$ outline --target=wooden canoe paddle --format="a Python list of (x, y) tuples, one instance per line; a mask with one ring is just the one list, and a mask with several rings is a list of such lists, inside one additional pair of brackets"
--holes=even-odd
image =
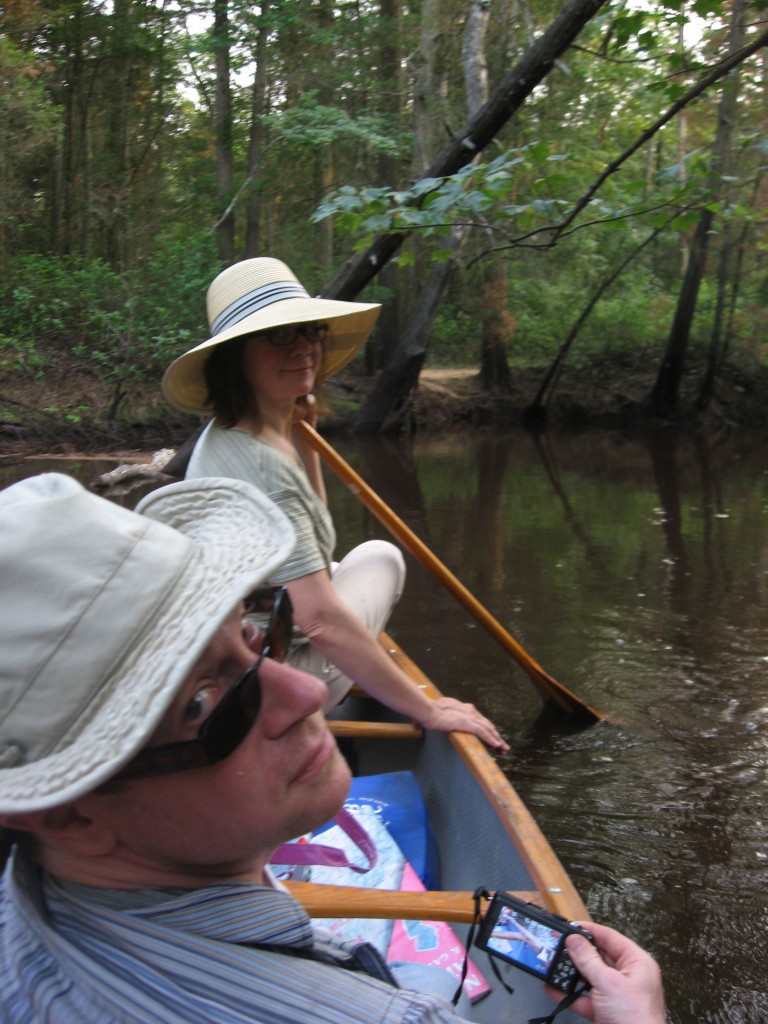
[(541, 668), (490, 613), (394, 512), (363, 480), (341, 456), (304, 420), (294, 426), (328, 467), (359, 499), (363, 504), (416, 559), (423, 565), (456, 597), (459, 602), (501, 645), (526, 672), (546, 702), (568, 714), (596, 722), (605, 718)]

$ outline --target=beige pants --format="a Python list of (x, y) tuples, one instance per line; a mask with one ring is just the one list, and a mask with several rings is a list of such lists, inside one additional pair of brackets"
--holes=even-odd
[[(331, 581), (339, 597), (356, 616), (361, 619), (370, 633), (375, 637), (385, 628), (393, 608), (403, 592), (406, 571), (402, 552), (394, 545), (381, 539), (362, 543), (350, 551), (340, 563), (333, 563)], [(323, 655), (308, 643), (292, 648), (287, 659), (292, 666), (321, 678), (328, 685), (329, 693), (323, 709), (327, 712), (341, 701), (353, 684), (352, 680), (327, 661)]]

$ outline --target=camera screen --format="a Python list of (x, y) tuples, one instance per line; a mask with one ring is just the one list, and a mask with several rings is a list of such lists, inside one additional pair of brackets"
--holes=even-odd
[(513, 962), (524, 966), (543, 979), (547, 978), (553, 960), (564, 933), (507, 906), (502, 906), (497, 920), (486, 941), (488, 949)]

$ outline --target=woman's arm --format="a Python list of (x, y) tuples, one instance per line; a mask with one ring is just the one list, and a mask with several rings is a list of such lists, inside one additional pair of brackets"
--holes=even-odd
[(415, 720), (425, 728), (441, 731), (462, 731), (476, 735), (491, 747), (503, 751), (509, 749), (494, 725), (471, 704), (448, 698), (430, 700), (399, 668), (384, 651), (359, 618), (353, 614), (337, 595), (326, 572), (319, 571), (286, 583), (293, 607), (296, 622), (314, 646), (329, 661), (368, 693), (390, 708)]

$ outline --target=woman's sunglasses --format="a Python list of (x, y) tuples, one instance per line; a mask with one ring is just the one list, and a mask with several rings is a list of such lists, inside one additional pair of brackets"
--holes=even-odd
[(193, 768), (209, 766), (228, 757), (246, 737), (257, 720), (261, 705), (261, 687), (258, 672), (264, 657), (283, 662), (287, 655), (293, 627), (291, 602), (285, 586), (255, 590), (245, 600), (246, 614), (269, 615), (269, 622), (264, 634), (262, 649), (257, 662), (238, 678), (202, 725), (195, 739), (148, 747), (144, 749), (122, 769), (112, 779), (124, 779), (165, 774)]
[(291, 347), (302, 337), (311, 344), (323, 344), (328, 336), (329, 328), (328, 323), (306, 323), (308, 324), (287, 325), (260, 332), (254, 337), (264, 337), (273, 347)]

